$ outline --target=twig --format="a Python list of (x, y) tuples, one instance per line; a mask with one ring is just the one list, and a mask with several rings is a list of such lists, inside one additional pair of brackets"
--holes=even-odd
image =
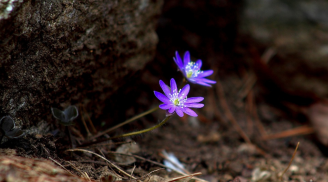
[(293, 154), (291, 159), (287, 167), (283, 172), (280, 177), (280, 181), (282, 181), (282, 178), (285, 173), (289, 168), (292, 162), (295, 157), (297, 150), (299, 146), (300, 142), (298, 142)]
[(146, 178), (144, 177), (148, 176), (153, 173), (163, 169), (164, 168), (158, 168), (160, 169), (156, 169), (141, 177), (141, 179)]
[(72, 173), (63, 166), (58, 162), (50, 157), (47, 158), (51, 160), (52, 160), (52, 161), (61, 167), (66, 171), (72, 175), (74, 175)]
[[(214, 114), (217, 120), (218, 120), (221, 125), (227, 127), (227, 121), (223, 119), (222, 114), (219, 108), (218, 107), (216, 102), (215, 99), (214, 100), (215, 103), (213, 105)], [(215, 93), (213, 89), (209, 89), (209, 92), (212, 97), (213, 95), (213, 98), (215, 98)]]
[(314, 129), (313, 128), (309, 126), (304, 125), (302, 126), (285, 131), (275, 134), (263, 136), (262, 140), (267, 140), (283, 138), (294, 136), (300, 135), (304, 135), (314, 133)]
[(134, 171), (136, 167), (136, 166), (135, 164), (132, 170), (130, 175), (132, 176)]
[(116, 129), (120, 127), (133, 121), (142, 117), (159, 109), (158, 105), (157, 107), (151, 109), (145, 112), (135, 116), (115, 126), (104, 131), (100, 132), (96, 135), (90, 138), (89, 140), (92, 140), (99, 137)]
[(82, 106), (84, 113), (86, 116), (91, 127), (91, 129), (92, 129), (94, 134), (98, 133), (97, 132), (96, 128), (94, 127), (93, 123), (90, 118), (87, 112), (85, 107), (82, 105)]
[(241, 128), (235, 119), (231, 111), (230, 110), (226, 100), (224, 94), (223, 88), (219, 80), (220, 79), (217, 79), (216, 88), (217, 94), (219, 97), (220, 102), (222, 107), (224, 111), (226, 116), (234, 126), (237, 131), (240, 135), (248, 144), (252, 144), (252, 143), (248, 137)]
[(88, 128), (88, 126), (87, 126), (82, 113), (81, 111), (81, 119), (84, 126), (86, 130), (87, 134), (87, 138), (90, 138), (92, 135)]
[[(188, 175), (186, 174), (181, 172), (176, 170), (176, 169), (169, 167), (157, 162), (153, 161), (150, 160), (137, 155), (131, 154), (122, 153), (110, 151), (106, 151), (109, 153), (117, 154), (122, 155), (131, 156), (136, 158), (142, 160), (146, 161), (159, 166), (165, 168), (170, 169), (175, 172), (182, 175)], [(193, 179), (204, 182), (208, 182), (207, 181), (196, 177), (193, 177)]]
[(69, 161), (65, 161), (70, 164), (70, 166), (74, 168), (74, 169), (80, 173), (81, 173), (82, 177), (84, 177), (84, 178), (89, 180), (90, 181), (91, 181), (89, 177), (86, 173), (83, 172), (70, 162)]
[(195, 173), (187, 175), (174, 178), (168, 179), (169, 180), (165, 182), (171, 182), (176, 181), (182, 179), (191, 177), (191, 178), (197, 175), (201, 175), (203, 173), (200, 172), (196, 172), (198, 173)]
[(251, 135), (253, 134), (253, 121), (251, 115), (252, 117), (254, 107), (253, 96), (252, 89), (248, 94), (246, 98), (246, 106), (245, 104), (246, 108), (245, 109), (248, 113), (246, 114), (247, 124), (248, 133)]
[(69, 149), (65, 151), (74, 151), (72, 152), (77, 151), (84, 152), (93, 154), (101, 158), (107, 162), (121, 172), (127, 176), (133, 179), (137, 179), (137, 178), (127, 173), (111, 162), (102, 156), (98, 154), (91, 151), (86, 150), (82, 149)]
[(265, 136), (266, 136), (266, 132), (264, 127), (260, 119), (259, 118), (257, 111), (256, 102), (254, 101), (253, 92), (252, 90), (248, 93), (252, 95), (252, 106), (253, 106), (251, 110), (251, 113), (250, 114), (254, 115), (253, 116), (258, 129), (262, 137)]
[(83, 147), (77, 147), (80, 148), (95, 148), (103, 146), (105, 147), (106, 146), (111, 145), (126, 144), (130, 143), (131, 144), (136, 142), (134, 141), (126, 141), (122, 142), (118, 142), (108, 143), (104, 143), (98, 144), (100, 143), (92, 145)]

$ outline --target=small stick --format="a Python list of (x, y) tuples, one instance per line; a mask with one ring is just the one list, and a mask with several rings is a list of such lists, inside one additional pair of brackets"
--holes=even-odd
[(134, 141), (126, 141), (122, 142), (118, 142), (110, 143), (98, 144), (82, 147), (77, 147), (80, 148), (95, 148), (103, 146), (113, 145), (124, 144), (129, 144), (130, 143), (131, 144), (136, 142)]
[(50, 157), (47, 158), (51, 160), (52, 160), (52, 161), (61, 167), (66, 171), (72, 175), (74, 175), (72, 173), (63, 166), (58, 162)]
[(87, 112), (85, 107), (83, 106), (82, 106), (84, 113), (86, 116), (91, 127), (91, 129), (92, 129), (94, 134), (98, 133), (97, 132), (96, 128), (94, 127), (93, 123), (90, 118)]
[(252, 144), (252, 143), (248, 137), (245, 133), (241, 128), (235, 119), (231, 111), (230, 110), (226, 100), (224, 94), (223, 88), (219, 80), (220, 79), (217, 79), (216, 88), (217, 94), (219, 97), (219, 98), (221, 105), (225, 112), (226, 117), (229, 119), (234, 126), (237, 131), (240, 135), (248, 144)]
[(84, 177), (84, 178), (89, 180), (90, 182), (90, 180), (89, 176), (85, 173), (84, 173), (74, 165), (70, 162), (69, 161), (65, 161), (68, 163), (77, 171), (80, 173), (81, 173), (82, 177)]
[(116, 129), (133, 121), (142, 117), (155, 111), (159, 109), (158, 105), (157, 107), (151, 109), (145, 112), (135, 116), (115, 126), (104, 131), (100, 132), (96, 135), (90, 138), (89, 140), (92, 140), (99, 137)]
[(86, 150), (82, 149), (69, 149), (65, 151), (70, 151), (74, 152), (75, 151), (79, 151), (93, 154), (101, 158), (107, 162), (121, 172), (127, 176), (133, 179), (137, 179), (137, 178), (127, 173), (111, 162), (102, 156), (98, 154), (91, 151)]
[(300, 142), (298, 142), (293, 154), (291, 159), (287, 167), (283, 172), (279, 179), (280, 179), (281, 182), (282, 180), (282, 178), (284, 174), (289, 168), (292, 162), (295, 157), (297, 150), (299, 146)]
[(135, 164), (132, 170), (130, 175), (132, 176), (134, 171), (136, 167), (136, 166)]
[[(254, 100), (254, 98), (252, 102), (253, 108), (252, 106), (252, 111), (251, 111), (255, 120), (255, 122), (260, 133), (262, 137), (265, 136), (266, 136), (266, 132), (264, 127), (260, 119), (259, 118), (257, 110), (256, 103)], [(250, 94), (252, 94), (253, 96), (253, 91), (251, 89)]]
[(158, 168), (160, 169), (156, 169), (141, 177), (140, 179), (142, 179), (146, 177), (147, 176), (148, 176), (153, 173), (163, 169), (164, 168)]
[(90, 138), (92, 135), (88, 128), (88, 126), (87, 126), (82, 113), (81, 111), (81, 119), (84, 126), (86, 130), (87, 134), (87, 138)]
[(182, 176), (174, 178), (168, 179), (168, 181), (166, 182), (172, 182), (182, 179), (186, 178), (191, 177), (191, 178), (197, 175), (201, 175), (202, 173), (201, 172), (197, 172), (197, 173), (190, 174), (185, 176)]
[[(158, 162), (149, 160), (149, 159), (144, 158), (140, 156), (132, 154), (121, 153), (117, 152), (109, 151), (107, 152), (110, 153), (122, 155), (131, 156), (136, 158), (142, 160), (146, 161), (159, 166), (165, 168), (170, 169), (175, 172), (182, 175), (188, 175), (184, 173), (183, 173), (172, 168), (164, 165)], [(208, 182), (207, 181), (196, 177), (193, 177), (193, 179), (204, 182)]]
[(254, 127), (253, 121), (251, 116), (253, 112), (254, 107), (253, 96), (252, 89), (248, 94), (246, 98), (246, 103), (248, 103), (244, 106), (247, 107), (244, 109), (248, 112), (246, 114), (247, 124), (248, 132), (251, 136), (253, 133), (253, 125)]
[(262, 140), (267, 140), (283, 138), (294, 136), (301, 135), (311, 134), (314, 133), (314, 129), (313, 128), (309, 126), (304, 125), (302, 126), (285, 131), (275, 134), (263, 136)]

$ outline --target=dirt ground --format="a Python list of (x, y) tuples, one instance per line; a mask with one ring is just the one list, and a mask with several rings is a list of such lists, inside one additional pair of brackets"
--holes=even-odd
[[(1, 181), (10, 181), (8, 177), (16, 168), (30, 170), (37, 164), (26, 167), (30, 159), (51, 161), (51, 168), (58, 171), (50, 174), (52, 181), (138, 181), (134, 177), (141, 181), (176, 181), (176, 177), (181, 177), (180, 181), (241, 182), (279, 181), (312, 182), (328, 182), (328, 162), (326, 157), (327, 149), (311, 126), (307, 112), (311, 106), (321, 100), (311, 94), (292, 91), (275, 81), (284, 77), (276, 74), (270, 68), (278, 67), (273, 63), (251, 66), (260, 61), (258, 56), (270, 52), (270, 46), (258, 44), (248, 37), (238, 34), (234, 23), (235, 17), (228, 13), (230, 9), (236, 11), (238, 4), (226, 4), (225, 11), (221, 13), (233, 19), (227, 19), (224, 25), (228, 29), (220, 29), (221, 24), (216, 27), (218, 31), (199, 33), (198, 28), (192, 29), (190, 25), (194, 23), (196, 27), (202, 25), (201, 16), (194, 22), (190, 20), (182, 25), (180, 20), (172, 20), (178, 10), (170, 8), (173, 4), (165, 3), (158, 27), (159, 43), (156, 57), (145, 69), (130, 80), (130, 84), (120, 89), (113, 99), (122, 100), (122, 105), (112, 106), (110, 111), (97, 120), (91, 118), (98, 132), (102, 131), (160, 104), (153, 94), (154, 90), (161, 91), (158, 83), (160, 79), (167, 83), (172, 78), (182, 80), (181, 74), (177, 70), (172, 58), (177, 49), (181, 54), (189, 49), (193, 57), (203, 59), (203, 69), (212, 69), (216, 72), (210, 78), (219, 82), (210, 89), (191, 84), (190, 96), (204, 96), (204, 108), (194, 110), (199, 114), (198, 118), (173, 116), (164, 126), (151, 132), (131, 137), (116, 139), (103, 144), (98, 144), (81, 148), (75, 148), (75, 151), (66, 151), (72, 148), (63, 128), (44, 134), (32, 134), (19, 139), (10, 140), (1, 146), (2, 166), (11, 166), (3, 169), (0, 176), (8, 176)], [(102, 139), (151, 127), (165, 117), (165, 111), (159, 110), (127, 125), (119, 128), (97, 139)], [(92, 115), (92, 108), (80, 109), (82, 115), (76, 121), (78, 125), (70, 127), (74, 141), (80, 144), (96, 134), (88, 123), (91, 137), (82, 125), (83, 121), (87, 122)], [(184, 164), (186, 174), (202, 173), (193, 178), (189, 176), (185, 177), (180, 173), (169, 171), (163, 167), (163, 150), (174, 155)], [(279, 52), (266, 59), (279, 60), (281, 64), (297, 57), (280, 57)], [(115, 112), (121, 117), (120, 121), (113, 120)], [(81, 178), (69, 179), (70, 173)], [(12, 158), (13, 153), (24, 158)], [(299, 141), (299, 145), (295, 157), (293, 155)], [(55, 173), (62, 173), (60, 180)], [(81, 149), (90, 151), (99, 155), (91, 154)], [(36, 175), (35, 179), (40, 180), (40, 176)], [(38, 126), (40, 130), (46, 126)], [(282, 72), (287, 68), (281, 67)], [(22, 163), (14, 165), (17, 161)], [(288, 171), (283, 172), (289, 166)]]

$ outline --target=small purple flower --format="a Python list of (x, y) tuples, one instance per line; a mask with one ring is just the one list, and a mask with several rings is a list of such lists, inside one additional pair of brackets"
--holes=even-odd
[(198, 116), (194, 111), (189, 108), (201, 108), (205, 105), (197, 102), (200, 102), (205, 98), (201, 97), (195, 97), (187, 98), (190, 89), (190, 85), (188, 84), (178, 91), (176, 83), (174, 79), (173, 78), (170, 80), (170, 84), (171, 88), (166, 85), (161, 79), (159, 83), (161, 87), (164, 92), (164, 94), (160, 93), (161, 92), (154, 91), (155, 96), (161, 101), (164, 103), (159, 106), (160, 109), (167, 110), (168, 114), (172, 114), (175, 112), (181, 117), (183, 117), (184, 113), (191, 116), (196, 117)]
[(185, 52), (183, 62), (179, 55), (177, 51), (176, 52), (176, 57), (173, 58), (179, 69), (183, 74), (186, 79), (192, 83), (193, 83), (205, 86), (211, 87), (210, 83), (211, 84), (215, 84), (217, 82), (203, 77), (211, 76), (209, 75), (213, 74), (213, 70), (208, 70), (204, 71), (200, 70), (202, 65), (202, 61), (200, 59), (195, 62), (190, 61), (190, 55), (189, 51), (187, 51)]

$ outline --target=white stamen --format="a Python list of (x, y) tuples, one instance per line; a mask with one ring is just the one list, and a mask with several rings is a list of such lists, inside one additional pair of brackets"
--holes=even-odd
[(204, 72), (200, 70), (199, 65), (194, 63), (195, 62), (189, 62), (187, 66), (185, 68), (185, 73), (187, 76), (187, 78), (192, 78), (196, 77), (201, 73), (202, 73)]

